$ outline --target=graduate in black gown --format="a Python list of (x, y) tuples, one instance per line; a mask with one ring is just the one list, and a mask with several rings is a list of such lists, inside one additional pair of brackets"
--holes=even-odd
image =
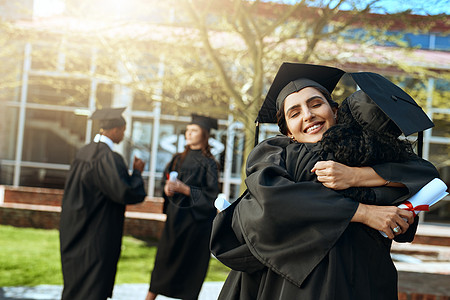
[[(392, 238), (408, 231), (408, 225), (413, 222), (412, 214), (405, 213), (392, 206), (378, 206), (362, 204), (324, 186), (318, 182), (311, 170), (325, 171), (325, 167), (316, 165), (320, 152), (314, 151), (315, 144), (314, 135), (319, 136), (335, 124), (333, 102), (329, 96), (334, 86), (329, 91), (316, 82), (298, 81), (293, 77), (294, 82), (278, 103), (278, 111), (284, 105), (287, 127), (280, 126), (280, 130), (290, 135), (271, 138), (257, 145), (248, 158), (246, 183), (248, 190), (241, 199), (216, 217), (211, 240), (211, 249), (218, 259), (233, 269), (230, 273), (218, 299), (397, 299), (397, 274), (389, 254), (390, 242)], [(345, 177), (361, 177), (360, 185), (375, 186), (386, 186), (376, 188), (374, 203), (397, 205), (438, 175), (436, 169), (429, 163), (413, 155), (405, 162), (382, 163), (368, 168), (351, 168), (356, 175), (346, 173)], [(294, 127), (290, 127), (298, 116), (303, 114), (303, 120)], [(387, 187), (391, 182), (400, 183), (404, 188)], [(296, 102), (300, 91), (304, 97), (304, 102)], [(377, 230), (386, 232), (390, 239), (383, 238)], [(298, 141), (307, 140), (310, 144), (297, 143), (294, 139)], [(364, 176), (375, 170), (377, 175)], [(407, 224), (401, 217), (409, 219)], [(341, 166), (341, 170), (349, 167)]]
[[(211, 153), (208, 143), (210, 128), (217, 129), (217, 120), (205, 116), (193, 115), (192, 121), (188, 126), (185, 134), (186, 140), (186, 147), (184, 152), (175, 155), (167, 166), (164, 173), (167, 179), (164, 184), (165, 212), (167, 216), (164, 229), (158, 245), (154, 268), (152, 272), (147, 300), (155, 299), (158, 294), (188, 300), (197, 299), (207, 272), (210, 259), (209, 242), (212, 222), (216, 214), (214, 203), (219, 191), (218, 180), (218, 165)], [(176, 181), (168, 180), (172, 171), (179, 173)]]
[(146, 194), (141, 174), (145, 163), (141, 160), (135, 157), (131, 176), (122, 156), (112, 150), (114, 143), (118, 144), (123, 140), (126, 124), (121, 114), (124, 108), (114, 109), (110, 108), (95, 111), (91, 118), (95, 120), (100, 120), (101, 133), (96, 136), (94, 141), (79, 150), (72, 164), (66, 181), (62, 203), (62, 208), (60, 224), (60, 246), (64, 287), (61, 299), (68, 300), (101, 300), (111, 298), (115, 279), (117, 263), (120, 255), (123, 230), (125, 208), (127, 204), (134, 204), (144, 201)]

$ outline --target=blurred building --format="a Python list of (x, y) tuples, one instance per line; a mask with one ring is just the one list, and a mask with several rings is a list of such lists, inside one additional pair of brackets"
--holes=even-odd
[[(127, 36), (139, 31), (155, 33), (154, 39), (167, 38), (164, 26), (174, 28), (181, 23), (172, 9), (157, 1), (131, 0), (131, 7), (147, 6), (140, 14), (120, 6), (118, 1), (94, 1), (24, 0), (0, 2), (0, 35), (6, 38), (0, 42), (0, 184), (55, 188), (63, 188), (66, 175), (77, 149), (91, 141), (98, 130), (88, 117), (97, 107), (126, 106), (127, 139), (116, 148), (131, 164), (134, 154), (147, 161), (145, 173), (149, 196), (160, 196), (162, 171), (173, 154), (184, 147), (183, 129), (190, 119), (189, 113), (175, 112), (163, 100), (165, 87), (160, 81), (166, 71), (163, 57), (158, 49), (141, 42), (136, 50), (139, 54), (134, 62), (120, 61), (120, 49), (114, 45), (104, 48), (92, 39), (94, 28), (104, 26), (95, 19), (108, 14), (116, 20), (117, 28), (108, 28), (110, 35), (117, 37), (117, 43), (128, 43)], [(434, 163), (441, 171), (442, 176), (450, 187), (450, 103), (446, 97), (450, 92), (450, 44), (448, 15), (443, 22), (431, 23), (423, 16), (409, 16), (417, 19), (430, 29), (426, 32), (406, 32), (403, 26), (392, 26), (392, 36), (402, 32), (405, 45), (416, 48), (414, 55), (405, 62), (412, 68), (420, 64), (436, 74), (446, 74), (446, 76), (431, 76), (424, 78), (411, 78), (386, 64), (376, 71), (388, 77), (402, 77), (403, 87), (414, 89), (424, 99), (423, 108), (437, 126), (424, 133), (424, 157)], [(223, 166), (221, 180), (223, 192), (232, 199), (238, 196), (241, 182), (242, 150), (244, 139), (242, 124), (233, 121), (232, 116), (220, 115), (219, 131), (214, 132), (211, 141), (214, 153)], [(450, 223), (450, 201), (441, 201), (438, 207), (426, 215), (425, 221)], [(354, 57), (347, 70), (372, 70), (371, 57)], [(145, 93), (145, 87), (134, 87), (132, 75), (154, 86), (150, 92)], [(276, 134), (277, 126), (263, 126), (260, 139)], [(67, 13), (53, 16), (48, 12), (52, 7), (60, 9), (62, 2)], [(356, 35), (364, 30), (364, 23), (345, 34)], [(392, 44), (387, 49), (396, 55), (398, 47)], [(382, 20), (384, 15), (373, 15), (374, 20)], [(78, 31), (76, 35), (67, 34), (71, 31)], [(132, 18), (134, 22), (124, 22), (128, 18)], [(38, 4), (45, 5), (44, 11)], [(130, 69), (137, 69), (131, 75)]]

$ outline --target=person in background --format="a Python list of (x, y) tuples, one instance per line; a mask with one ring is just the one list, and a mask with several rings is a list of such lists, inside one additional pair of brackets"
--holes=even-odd
[[(208, 117), (197, 115), (192, 115), (192, 122), (188, 124), (185, 132), (186, 144), (184, 152), (175, 154), (165, 169), (164, 191), (163, 196), (165, 200), (164, 211), (167, 216), (164, 229), (158, 245), (154, 268), (152, 272), (149, 291), (145, 300), (153, 300), (160, 294), (165, 296), (187, 300), (197, 299), (207, 272), (210, 258), (209, 244), (212, 222), (216, 214), (214, 203), (219, 191), (218, 180), (218, 165), (210, 151), (208, 141), (210, 134), (210, 129), (217, 129), (217, 120)], [(178, 178), (169, 180), (170, 172), (177, 172)]]
[(96, 135), (93, 142), (81, 148), (77, 153), (66, 180), (63, 198), (60, 225), (60, 248), (64, 286), (62, 294), (62, 300), (100, 300), (111, 298), (113, 290), (117, 266), (121, 250), (125, 208), (127, 204), (133, 204), (143, 202), (146, 196), (143, 179), (141, 175), (145, 164), (142, 160), (135, 157), (133, 165), (133, 172), (130, 176), (126, 163), (121, 155), (113, 151), (113, 146), (123, 141), (126, 123), (121, 115), (125, 108), (107, 108), (95, 111), (92, 115), (91, 119), (100, 121), (100, 133)]

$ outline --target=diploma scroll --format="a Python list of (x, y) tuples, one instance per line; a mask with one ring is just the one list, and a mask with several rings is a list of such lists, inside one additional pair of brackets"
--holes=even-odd
[(171, 171), (169, 174), (169, 181), (176, 181), (178, 174), (178, 172), (176, 171)]
[(218, 195), (217, 199), (216, 199), (214, 204), (218, 211), (220, 212), (222, 211), (231, 205), (227, 200), (224, 193), (223, 195), (222, 193)]
[[(406, 201), (399, 205), (397, 207), (413, 212), (415, 216), (418, 212), (423, 211), (429, 211), (429, 207), (433, 205), (445, 197), (448, 193), (446, 192), (447, 188), (446, 184), (438, 178), (435, 178), (427, 184), (420, 190)], [(388, 237), (384, 232), (380, 231), (380, 232), (384, 237)]]

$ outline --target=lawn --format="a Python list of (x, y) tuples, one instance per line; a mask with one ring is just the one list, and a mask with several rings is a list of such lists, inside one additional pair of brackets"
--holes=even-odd
[[(0, 286), (31, 286), (43, 284), (58, 285), (62, 285), (62, 278), (59, 249), (59, 234), (57, 230), (50, 230), (26, 228), (20, 228), (9, 226), (0, 225)], [(156, 246), (126, 235), (123, 239), (122, 252), (118, 267), (118, 271), (116, 279), (116, 284), (127, 283), (148, 283), (150, 278), (150, 273), (153, 268)], [(212, 257), (206, 281), (224, 281), (229, 271), (229, 269)]]

